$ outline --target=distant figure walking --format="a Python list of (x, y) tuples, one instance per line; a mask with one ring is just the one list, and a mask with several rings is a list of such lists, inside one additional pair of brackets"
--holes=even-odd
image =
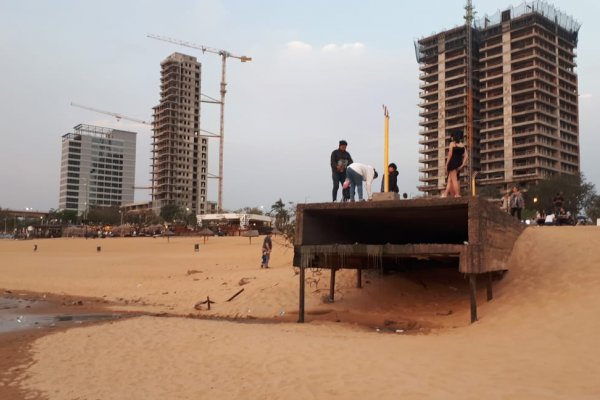
[(334, 203), (337, 199), (337, 195), (340, 184), (344, 183), (346, 179), (346, 170), (348, 166), (353, 163), (350, 153), (346, 151), (347, 146), (347, 142), (344, 140), (340, 140), (338, 149), (334, 150), (331, 154), (330, 162), (331, 166), (332, 174), (333, 185), (332, 194), (332, 199)]
[[(392, 192), (399, 193), (399, 190), (397, 180), (399, 174), (397, 170), (397, 167), (395, 163), (390, 163), (388, 167), (388, 186), (389, 192)], [(381, 192), (384, 192), (385, 181), (382, 178), (381, 188)]]
[(262, 250), (262, 255), (261, 268), (269, 268), (270, 252), (271, 254), (272, 248), (272, 232), (268, 232), (263, 241)]
[(447, 179), (447, 186), (442, 196), (443, 197), (453, 196), (454, 197), (460, 197), (460, 184), (459, 186), (460, 173), (467, 163), (467, 154), (465, 145), (462, 143), (463, 137), (463, 131), (455, 131), (451, 132), (452, 140), (450, 144), (446, 163)]
[(553, 199), (554, 212), (557, 216), (560, 212), (561, 208), (563, 208), (564, 201), (563, 194), (562, 192), (558, 192), (554, 198)]
[(522, 195), (519, 189), (515, 186), (512, 190), (512, 194), (510, 198), (510, 210), (511, 216), (516, 216), (521, 221), (521, 212), (524, 207), (524, 200)]
[(500, 208), (507, 213), (510, 213), (510, 201), (511, 193), (508, 189), (504, 194), (504, 195), (501, 202)]
[(358, 192), (358, 196), (359, 200), (363, 200), (363, 190), (362, 183), (365, 182), (368, 199), (372, 200), (372, 181), (378, 177), (377, 171), (372, 166), (359, 163), (351, 163), (347, 169), (347, 177), (343, 188), (350, 187), (350, 201), (354, 201), (355, 192)]

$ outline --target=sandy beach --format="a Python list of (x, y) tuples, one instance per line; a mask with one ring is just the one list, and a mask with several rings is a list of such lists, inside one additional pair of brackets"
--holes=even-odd
[[(19, 388), (24, 398), (59, 399), (236, 399), (240, 398), (441, 399), (595, 399), (600, 397), (597, 333), (600, 329), (598, 288), (600, 283), (600, 230), (596, 227), (534, 227), (526, 229), (515, 245), (506, 276), (494, 285), (495, 299), (487, 304), (484, 289), (479, 292), (479, 321), (471, 326), (468, 320), (468, 286), (465, 278), (451, 271), (424, 271), (408, 276), (396, 274), (382, 276), (375, 270), (366, 275), (364, 289), (355, 289), (353, 271), (340, 272), (336, 290), (336, 303), (327, 302), (329, 275), (327, 271), (308, 272), (307, 324), (297, 324), (298, 278), (291, 264), (293, 250), (277, 237), (270, 270), (260, 269), (260, 238), (210, 238), (205, 245), (200, 238), (117, 238), (101, 240), (63, 239), (37, 241), (38, 251), (33, 252), (33, 241), (0, 241), (0, 289), (96, 298), (109, 309), (161, 314), (59, 331), (28, 342), (28, 363), (12, 366), (10, 381), (3, 379), (0, 387)], [(209, 296), (215, 302), (209, 310), (196, 304)], [(230, 301), (226, 301), (243, 287), (244, 291)], [(200, 243), (200, 252), (194, 252), (194, 243)]]

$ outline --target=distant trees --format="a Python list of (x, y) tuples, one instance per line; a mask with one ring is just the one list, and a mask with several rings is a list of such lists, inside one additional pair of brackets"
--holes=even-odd
[(260, 215), (264, 215), (264, 211), (261, 208), (257, 207), (245, 207), (234, 211), (237, 213), (242, 213)]
[[(564, 208), (574, 214), (578, 214), (582, 211), (586, 212), (589, 210), (593, 212), (595, 200), (598, 197), (595, 190), (595, 186), (591, 183), (586, 181), (583, 174), (577, 175), (558, 174), (550, 178), (542, 181), (538, 184), (530, 187), (527, 194), (528, 201), (527, 208), (536, 208), (546, 210), (553, 210), (553, 199), (558, 193), (562, 193)], [(534, 198), (538, 201), (533, 202)]]
[(59, 209), (61, 210), (50, 209), (48, 213), (48, 219), (51, 223), (66, 224), (77, 224), (78, 220), (77, 210), (65, 210)]
[(270, 215), (275, 218), (275, 224), (277, 228), (281, 230), (284, 224), (286, 224), (289, 220), (289, 213), (284, 202), (280, 198), (271, 206), (271, 210)]
[(174, 204), (167, 204), (163, 206), (162, 205), (160, 212), (160, 217), (164, 219), (165, 221), (170, 222), (174, 221), (177, 217), (181, 215), (182, 211), (182, 210), (178, 205)]
[(588, 200), (585, 205), (585, 215), (593, 221), (600, 219), (600, 195), (594, 193)]
[(90, 206), (87, 212), (87, 219), (88, 223), (93, 224), (116, 225), (120, 224), (121, 215), (119, 212), (119, 207), (115, 206), (111, 207), (94, 206)]
[(295, 239), (295, 229), (296, 225), (295, 216), (296, 204), (292, 202), (288, 202), (287, 207), (280, 197), (272, 206), (269, 215), (275, 218), (275, 225), (284, 235), (289, 242), (293, 244)]

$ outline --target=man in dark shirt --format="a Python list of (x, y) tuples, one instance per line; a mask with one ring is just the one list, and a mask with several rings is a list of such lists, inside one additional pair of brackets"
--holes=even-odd
[(272, 241), (271, 237), (272, 235), (272, 231), (268, 232), (264, 239), (262, 249), (262, 253), (261, 268), (269, 268), (270, 252), (271, 254), (272, 248)]
[[(388, 183), (389, 181), (388, 188), (389, 192), (392, 192), (399, 193), (399, 188), (397, 182), (397, 180), (399, 173), (397, 170), (397, 167), (395, 163), (390, 163), (388, 167)], [(385, 181), (386, 180), (382, 179), (381, 186), (381, 192), (384, 192), (384, 187)]]
[(563, 206), (564, 200), (562, 192), (558, 192), (554, 198), (553, 197), (553, 202), (555, 215), (558, 215), (560, 211)]
[(332, 194), (332, 199), (334, 203), (337, 199), (337, 194), (339, 187), (340, 183), (343, 184), (346, 179), (346, 169), (348, 165), (353, 163), (350, 153), (346, 151), (347, 146), (347, 142), (344, 140), (339, 140), (339, 148), (335, 150), (331, 153), (331, 163), (333, 185)]

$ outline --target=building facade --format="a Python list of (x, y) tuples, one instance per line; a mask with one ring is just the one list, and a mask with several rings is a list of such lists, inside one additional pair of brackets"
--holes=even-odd
[(159, 214), (162, 206), (174, 204), (194, 214), (204, 214), (206, 209), (208, 139), (200, 135), (200, 109), (201, 65), (194, 57), (178, 53), (174, 53), (161, 62), (160, 104), (154, 108), (153, 128), (152, 205), (155, 213)]
[[(477, 21), (472, 26), (464, 25), (420, 40), (416, 43), (417, 57), (420, 64), (421, 111), (420, 190), (429, 195), (438, 194), (445, 186), (445, 164), (450, 132), (456, 129), (468, 132), (467, 141), (471, 169), (478, 172), (477, 185), (488, 185), (501, 190), (512, 185), (528, 186), (556, 174), (578, 174), (580, 170), (579, 143), (578, 82), (575, 63), (579, 24), (543, 1), (532, 1)], [(469, 179), (465, 176), (464, 184), (468, 185)]]
[(74, 127), (74, 132), (62, 135), (62, 148), (59, 208), (66, 210), (76, 210), (80, 215), (84, 215), (90, 206), (111, 207), (117, 207), (133, 201), (134, 197), (135, 164), (136, 156), (136, 133), (89, 125), (81, 124)]

